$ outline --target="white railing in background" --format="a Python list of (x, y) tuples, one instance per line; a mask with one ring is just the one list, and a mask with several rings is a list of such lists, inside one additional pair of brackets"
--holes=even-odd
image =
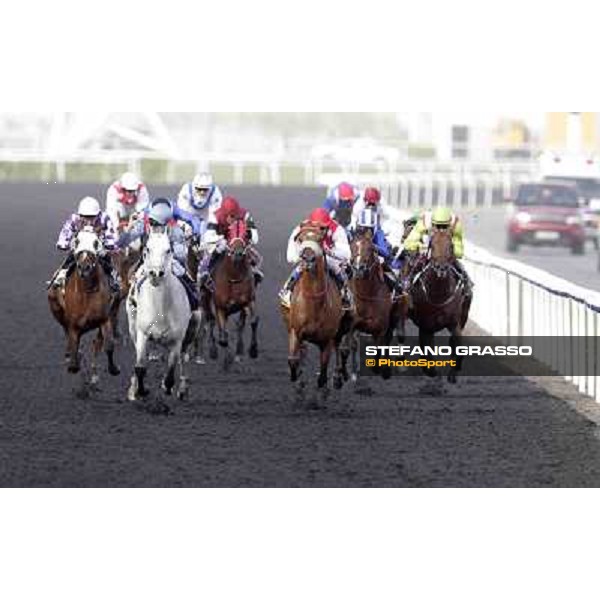
[[(39, 178), (49, 177), (49, 167), (54, 167), (53, 173), (59, 182), (68, 182), (70, 165), (102, 165), (102, 177), (106, 179), (116, 176), (125, 168), (144, 175), (145, 161), (160, 161), (164, 163), (164, 184), (181, 184), (182, 164), (190, 173), (203, 170), (217, 170), (225, 180), (224, 184), (285, 185), (328, 186), (345, 179), (363, 185), (376, 183), (383, 186), (396, 207), (406, 208), (419, 203), (424, 207), (449, 203), (455, 206), (491, 205), (495, 197), (511, 195), (515, 186), (536, 176), (538, 166), (536, 161), (509, 162), (409, 161), (358, 163), (311, 159), (305, 160), (289, 160), (275, 155), (237, 155), (207, 154), (195, 161), (175, 161), (150, 153), (135, 151), (84, 151), (64, 157), (51, 156), (30, 151), (0, 150), (0, 163), (42, 165), (35, 176)], [(0, 179), (3, 172), (0, 168)]]

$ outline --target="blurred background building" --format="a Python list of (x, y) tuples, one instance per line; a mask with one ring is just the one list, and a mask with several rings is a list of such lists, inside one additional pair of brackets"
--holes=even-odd
[[(324, 165), (340, 164), (340, 170), (356, 172), (370, 166), (379, 172), (410, 168), (414, 165), (461, 164), (493, 164), (522, 165), (536, 161), (542, 151), (597, 153), (600, 149), (600, 120), (597, 113), (535, 113), (531, 112), (477, 113), (390, 112), (384, 113), (154, 113), (85, 112), (33, 113), (0, 112), (0, 177), (28, 175), (23, 165), (42, 165), (39, 176), (65, 180), (69, 168), (73, 174), (80, 164), (126, 164), (136, 169), (143, 160), (144, 169), (157, 178), (177, 179), (179, 165), (190, 163), (185, 173), (205, 165), (218, 164), (229, 165), (233, 180), (238, 181), (246, 165), (254, 163), (260, 177), (277, 182), (280, 165), (296, 165), (304, 170), (303, 180), (311, 180), (314, 170), (322, 170)], [(170, 163), (158, 167), (158, 160)], [(109, 177), (103, 170), (101, 178)]]

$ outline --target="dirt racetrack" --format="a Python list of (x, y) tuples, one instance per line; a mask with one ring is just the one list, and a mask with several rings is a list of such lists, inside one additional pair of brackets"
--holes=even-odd
[[(369, 379), (369, 393), (356, 394), (350, 386), (332, 393), (325, 409), (312, 410), (296, 407), (287, 376), (286, 336), (277, 308), (276, 293), (289, 268), (285, 263), (286, 240), (292, 227), (321, 198), (315, 190), (252, 188), (232, 190), (254, 214), (261, 230), (260, 250), (265, 257), (266, 280), (260, 292), (261, 354), (257, 362), (246, 361), (227, 376), (214, 364), (192, 367), (193, 385), (190, 397), (184, 403), (171, 402), (175, 413), (165, 418), (139, 410), (124, 400), (132, 362), (132, 345), (117, 348), (123, 375), (109, 380), (102, 361), (101, 392), (85, 400), (76, 396), (79, 378), (68, 375), (64, 366), (62, 333), (48, 311), (44, 284), (61, 259), (53, 248), (61, 223), (83, 195), (103, 195), (99, 185), (62, 185), (6, 184), (0, 185), (0, 284), (2, 291), (0, 370), (0, 486), (592, 486), (600, 485), (600, 448), (595, 407), (558, 380), (533, 381), (520, 378), (466, 378), (442, 396), (424, 395), (422, 377), (400, 377), (387, 382)], [(152, 364), (150, 380), (156, 391), (161, 364)], [(175, 193), (176, 189), (152, 189), (152, 193)]]

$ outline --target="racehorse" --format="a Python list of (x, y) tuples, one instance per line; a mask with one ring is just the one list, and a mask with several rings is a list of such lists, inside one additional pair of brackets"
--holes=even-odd
[[(397, 302), (392, 302), (392, 293), (386, 281), (382, 266), (373, 239), (373, 231), (367, 230), (366, 232), (356, 235), (351, 243), (351, 258), (352, 277), (350, 283), (353, 292), (355, 309), (354, 310), (352, 328), (346, 339), (350, 342), (350, 348), (352, 356), (352, 379), (356, 382), (359, 370), (357, 361), (358, 339), (358, 333), (365, 333), (371, 335), (375, 345), (389, 345), (397, 322), (400, 316), (400, 310)], [(390, 368), (381, 370), (382, 376), (387, 379), (390, 375)], [(343, 359), (347, 358), (347, 349), (343, 349), (342, 354)]]
[(113, 298), (107, 277), (99, 262), (98, 255), (102, 247), (101, 241), (93, 227), (86, 226), (77, 235), (74, 242), (75, 268), (64, 286), (64, 290), (51, 287), (48, 292), (48, 299), (51, 312), (63, 328), (67, 339), (68, 372), (77, 374), (81, 368), (79, 348), (82, 335), (90, 331), (98, 330), (98, 335), (94, 342), (91, 362), (92, 384), (97, 385), (96, 358), (103, 346), (108, 360), (108, 372), (113, 376), (119, 375), (120, 371), (114, 359), (114, 346), (111, 316), (113, 304)]
[[(450, 344), (454, 349), (461, 343), (463, 330), (468, 320), (471, 301), (471, 295), (466, 292), (463, 280), (454, 267), (453, 236), (452, 230), (433, 229), (430, 236), (429, 249), (422, 268), (411, 283), (410, 291), (411, 307), (408, 315), (419, 329), (419, 339), (421, 346), (429, 346), (433, 344), (435, 334), (445, 329), (451, 333)], [(451, 368), (448, 378), (449, 383), (456, 383), (457, 373), (461, 371), (462, 357), (455, 356), (456, 366)], [(425, 372), (432, 377), (436, 375), (435, 369), (426, 369)], [(419, 264), (423, 262), (417, 259)]]
[(300, 264), (301, 274), (293, 292), (289, 309), (282, 306), (282, 312), (288, 331), (288, 361), (291, 382), (298, 382), (301, 375), (301, 365), (306, 341), (315, 345), (320, 349), (320, 370), (317, 383), (320, 389), (327, 387), (328, 367), (332, 351), (336, 352), (336, 372), (334, 376), (334, 387), (339, 390), (343, 384), (343, 374), (340, 353), (340, 342), (348, 330), (347, 324), (348, 318), (344, 316), (340, 291), (328, 272), (323, 246), (326, 230), (315, 224), (306, 224), (300, 230), (297, 239), (300, 245)]
[(248, 355), (255, 360), (259, 355), (257, 336), (259, 320), (256, 308), (256, 284), (251, 262), (250, 247), (247, 241), (247, 225), (241, 220), (237, 220), (229, 226), (227, 237), (227, 249), (216, 263), (212, 273), (213, 291), (209, 294), (203, 294), (203, 316), (208, 320), (210, 352), (211, 358), (217, 358), (217, 350), (214, 329), (215, 319), (218, 329), (218, 345), (225, 349), (224, 367), (227, 369), (231, 364), (232, 358), (229, 352), (229, 334), (227, 328), (227, 322), (230, 315), (239, 314), (236, 329), (237, 338), (235, 360), (240, 360), (244, 352), (244, 333), (247, 319), (250, 318), (251, 340)]
[[(114, 308), (112, 317), (113, 323), (113, 329), (115, 338), (120, 338), (119, 317), (119, 310), (122, 303), (128, 296), (130, 288), (131, 277), (139, 262), (141, 254), (141, 240), (137, 240), (125, 248), (115, 256), (115, 267), (120, 279), (121, 291), (114, 304)], [(126, 218), (120, 220), (117, 230), (119, 236), (129, 229), (131, 219)]]
[[(143, 252), (142, 278), (138, 283), (137, 303), (133, 304), (131, 291), (127, 300), (127, 308), (130, 336), (136, 348), (136, 361), (128, 393), (129, 400), (134, 401), (149, 394), (145, 384), (145, 378), (147, 370), (147, 348), (149, 340), (156, 342), (168, 349), (167, 369), (162, 386), (167, 395), (171, 395), (177, 382), (177, 395), (180, 399), (188, 392), (188, 381), (185, 375), (182, 356), (195, 336), (198, 323), (197, 313), (192, 313), (187, 295), (183, 285), (173, 273), (173, 254), (168, 234), (163, 228), (155, 228), (149, 233)], [(179, 369), (179, 382), (175, 380)]]

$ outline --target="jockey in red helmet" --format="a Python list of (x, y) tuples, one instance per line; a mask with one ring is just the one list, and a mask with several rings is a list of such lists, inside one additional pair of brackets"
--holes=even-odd
[(353, 303), (351, 293), (347, 285), (347, 278), (345, 267), (351, 256), (347, 235), (345, 229), (331, 217), (328, 210), (324, 208), (317, 208), (310, 213), (309, 217), (294, 229), (288, 241), (287, 258), (288, 263), (293, 264), (294, 268), (279, 295), (282, 305), (289, 308), (294, 287), (300, 276), (298, 265), (300, 258), (300, 245), (298, 241), (298, 237), (304, 225), (318, 225), (323, 227), (327, 230), (322, 242), (329, 271), (334, 278), (342, 294), (342, 301), (345, 309), (350, 309)]
[(345, 227), (349, 224), (353, 206), (360, 196), (360, 192), (358, 188), (347, 182), (343, 182), (329, 190), (328, 194), (323, 206), (330, 214), (336, 220)]
[(198, 279), (200, 286), (206, 285), (210, 279), (210, 274), (219, 257), (226, 251), (232, 226), (238, 221), (242, 223), (245, 230), (246, 240), (249, 245), (248, 249), (255, 278), (257, 285), (265, 278), (261, 270), (262, 258), (255, 247), (259, 240), (259, 234), (254, 219), (248, 210), (242, 207), (234, 197), (229, 196), (224, 198), (220, 207), (209, 218), (203, 240), (203, 244), (206, 252), (199, 266)]

